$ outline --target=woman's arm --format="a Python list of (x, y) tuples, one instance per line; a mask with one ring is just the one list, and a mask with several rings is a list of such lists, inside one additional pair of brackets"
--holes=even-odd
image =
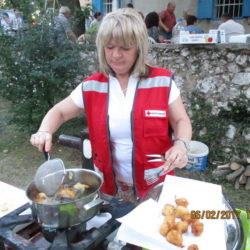
[[(192, 129), (191, 122), (187, 114), (181, 98), (180, 95), (178, 98), (169, 105), (169, 121), (174, 134), (174, 139), (180, 139), (180, 138), (188, 141), (191, 139), (192, 133)], [(176, 167), (179, 168), (185, 167), (188, 161), (186, 145), (181, 141), (179, 140), (175, 142), (174, 141), (174, 145), (165, 153), (166, 164), (165, 162), (166, 167), (166, 171), (170, 171)]]
[(179, 138), (183, 138), (189, 140), (191, 139), (192, 135), (192, 129), (191, 122), (188, 116), (182, 101), (181, 97), (180, 96), (174, 101), (169, 106), (169, 121), (172, 128), (174, 132), (174, 137), (175, 139)]
[(36, 133), (31, 136), (30, 140), (31, 144), (38, 148), (39, 151), (43, 151), (44, 148), (47, 153), (51, 150), (52, 142), (52, 136), (63, 123), (79, 115), (83, 110), (75, 105), (71, 97), (69, 96), (60, 102), (50, 109), (43, 119), (39, 129)]

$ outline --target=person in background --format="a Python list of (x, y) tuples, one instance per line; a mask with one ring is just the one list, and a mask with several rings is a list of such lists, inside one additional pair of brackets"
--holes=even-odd
[(15, 17), (13, 21), (13, 28), (15, 32), (19, 32), (23, 27), (23, 19), (20, 15), (20, 14), (19, 10), (15, 9)]
[(160, 15), (160, 19), (159, 24), (162, 34), (166, 40), (167, 38), (168, 40), (172, 38), (172, 30), (176, 23), (176, 17), (174, 13), (176, 7), (175, 3), (171, 2), (169, 2), (167, 6), (167, 9), (161, 12)]
[(148, 34), (148, 36), (153, 38), (155, 41), (159, 43), (164, 41), (164, 37), (160, 34), (159, 27), (159, 15), (155, 12), (149, 12), (145, 18), (145, 23), (147, 28)]
[(125, 6), (128, 8), (134, 8), (133, 4), (131, 3), (129, 3)]
[(13, 20), (10, 19), (8, 13), (6, 12), (3, 13), (3, 18), (1, 20), (1, 29), (2, 29), (4, 34), (7, 35), (12, 36), (14, 35), (13, 28)]
[(190, 34), (200, 34), (204, 32), (198, 27), (197, 21), (197, 18), (195, 16), (191, 15), (187, 15), (186, 20), (186, 26), (184, 28), (185, 31), (189, 31)]
[[(94, 168), (103, 178), (104, 182), (101, 188), (102, 193), (118, 197), (128, 201), (135, 202), (140, 198), (144, 197), (151, 188), (158, 183), (163, 182), (167, 174), (174, 175), (174, 168), (183, 168), (188, 162), (187, 154), (189, 141), (192, 133), (191, 122), (186, 112), (178, 89), (173, 79), (172, 72), (163, 68), (150, 66), (147, 62), (148, 50), (148, 36), (146, 26), (138, 12), (131, 8), (122, 8), (107, 14), (104, 18), (98, 30), (96, 42), (100, 71), (90, 76), (77, 86), (70, 95), (50, 109), (44, 118), (37, 132), (31, 136), (30, 141), (40, 151), (50, 151), (52, 146), (52, 136), (61, 125), (68, 120), (79, 115), (84, 111), (86, 116), (92, 150)], [(148, 162), (147, 154), (161, 154), (164, 158), (164, 162)], [(169, 134), (170, 126), (173, 132)], [(154, 174), (160, 171), (159, 176)]]
[(62, 6), (59, 10), (59, 15), (54, 18), (54, 29), (56, 33), (56, 39), (57, 43), (68, 43), (68, 41), (76, 41), (77, 38), (72, 29), (71, 24), (69, 20), (70, 16), (70, 9), (66, 6)]
[(138, 11), (138, 12), (144, 21), (144, 14), (140, 11)]
[(185, 20), (186, 20), (189, 14), (188, 15), (188, 11), (183, 11), (183, 15), (182, 15)]
[(101, 12), (96, 12), (95, 11), (94, 18), (90, 24), (90, 28), (88, 29), (92, 30), (96, 30), (94, 31), (97, 32), (101, 22)]
[(230, 37), (231, 36), (236, 35), (240, 35), (245, 34), (245, 30), (243, 26), (244, 25), (242, 25), (238, 23), (233, 20), (231, 15), (227, 13), (226, 13), (222, 15), (221, 20), (222, 23), (219, 25), (218, 29), (220, 30), (224, 30), (225, 32), (226, 42), (228, 42)]

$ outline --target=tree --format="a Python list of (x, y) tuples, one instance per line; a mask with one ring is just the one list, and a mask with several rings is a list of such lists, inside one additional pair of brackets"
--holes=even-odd
[[(60, 44), (56, 43), (54, 32), (50, 24), (50, 20), (46, 19), (46, 15), (38, 15), (39, 17), (37, 25), (28, 25), (22, 34), (15, 38), (3, 35), (0, 36), (0, 74), (1, 78), (0, 85), (0, 95), (11, 102), (11, 111), (13, 115), (11, 122), (16, 124), (20, 130), (31, 131), (36, 130), (42, 118), (48, 110), (57, 102), (63, 98), (79, 83), (79, 78), (76, 83), (76, 79), (80, 76), (84, 77), (84, 63), (80, 55), (80, 51), (83, 52), (85, 48), (75, 43), (71, 42)], [(26, 4), (26, 0), (22, 0), (22, 4)]]

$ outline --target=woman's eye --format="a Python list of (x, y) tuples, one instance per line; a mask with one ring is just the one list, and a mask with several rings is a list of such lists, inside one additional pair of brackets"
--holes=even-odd
[(122, 49), (126, 51), (130, 50), (130, 48), (128, 47), (123, 47)]

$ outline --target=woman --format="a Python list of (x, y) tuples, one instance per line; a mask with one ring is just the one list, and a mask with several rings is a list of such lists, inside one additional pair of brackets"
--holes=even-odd
[(156, 42), (163, 42), (164, 40), (164, 38), (161, 34), (160, 36), (159, 23), (159, 15), (155, 12), (152, 12), (148, 13), (145, 19), (145, 21), (148, 33), (148, 36), (153, 38)]
[[(186, 144), (191, 138), (191, 124), (183, 105), (179, 92), (172, 80), (172, 75), (170, 71), (160, 68), (154, 68), (146, 65), (146, 57), (148, 49), (147, 31), (144, 23), (138, 12), (130, 8), (124, 8), (108, 14), (104, 18), (97, 35), (96, 42), (100, 67), (100, 72), (92, 75), (81, 83), (71, 94), (52, 108), (45, 116), (38, 131), (31, 136), (31, 143), (41, 151), (45, 148), (46, 152), (51, 150), (53, 133), (58, 129), (61, 124), (85, 111), (88, 125), (95, 171), (103, 176), (104, 182), (101, 191), (106, 194), (118, 196), (134, 202), (139, 197), (143, 197), (152, 186), (164, 180), (166, 173), (173, 174), (173, 168), (183, 168), (187, 163), (187, 151)], [(167, 162), (148, 162), (146, 154), (163, 154)], [(154, 171), (160, 169), (166, 170), (160, 177), (154, 178)], [(173, 146), (169, 129), (169, 123), (173, 131), (173, 135), (176, 140)]]

